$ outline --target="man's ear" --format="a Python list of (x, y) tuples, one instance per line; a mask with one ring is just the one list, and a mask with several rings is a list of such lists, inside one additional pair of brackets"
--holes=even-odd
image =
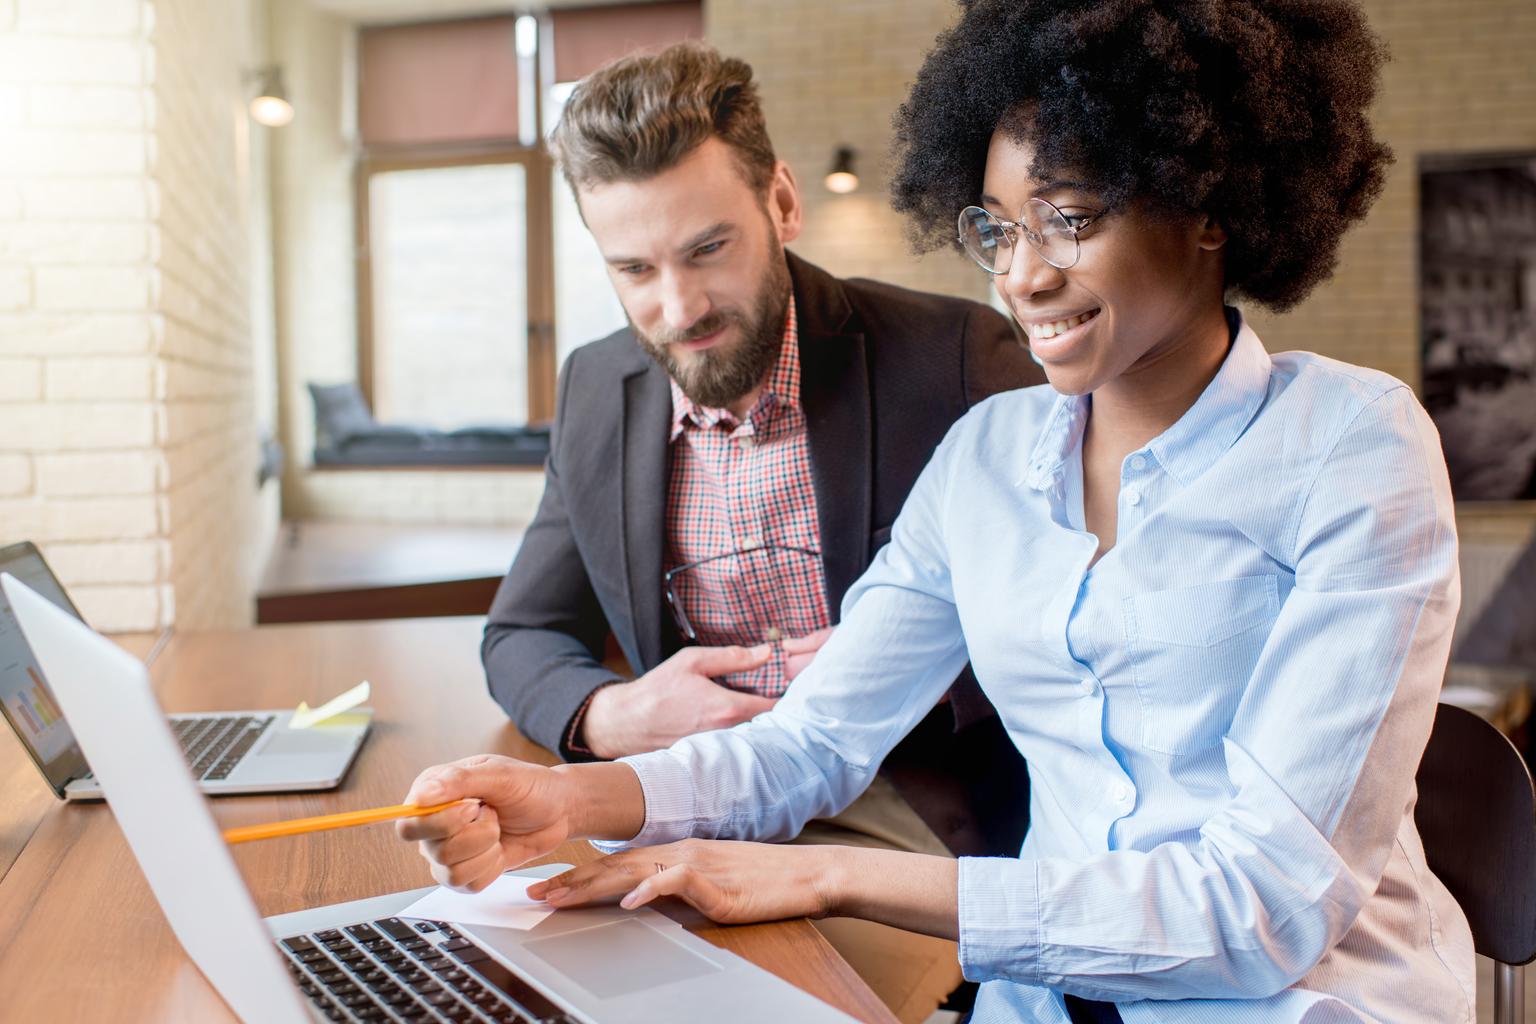
[(1202, 250), (1213, 251), (1220, 249), (1226, 244), (1227, 234), (1222, 224), (1212, 215), (1203, 215), (1203, 219), (1196, 242)]
[(781, 244), (788, 244), (797, 238), (801, 232), (803, 224), (803, 211), (797, 182), (791, 169), (785, 161), (779, 160), (775, 165), (773, 176), (768, 187), (767, 198), (767, 210), (777, 230)]

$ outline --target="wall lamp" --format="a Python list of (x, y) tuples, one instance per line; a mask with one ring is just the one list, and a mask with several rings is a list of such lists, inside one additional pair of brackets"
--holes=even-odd
[(836, 150), (832, 166), (824, 180), (824, 184), (828, 191), (839, 194), (851, 193), (858, 188), (859, 179), (854, 169), (855, 150), (847, 146), (840, 146)]
[(281, 67), (273, 63), (247, 73), (246, 80), (256, 84), (256, 94), (249, 104), (250, 116), (259, 123), (271, 127), (282, 127), (291, 122), (296, 114), (288, 98)]

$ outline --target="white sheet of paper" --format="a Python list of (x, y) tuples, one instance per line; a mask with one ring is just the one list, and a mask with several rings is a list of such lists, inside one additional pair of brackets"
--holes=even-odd
[(370, 683), (365, 680), (357, 685), (318, 707), (312, 709), (304, 702), (300, 702), (290, 719), (289, 728), (300, 729), (312, 727), (353, 709), (367, 701), (370, 695)]
[(445, 921), (450, 923), (511, 928), (526, 930), (532, 928), (555, 910), (543, 901), (530, 899), (524, 890), (537, 878), (505, 873), (479, 894), (464, 893), (441, 887), (428, 894), (398, 913), (399, 917)]

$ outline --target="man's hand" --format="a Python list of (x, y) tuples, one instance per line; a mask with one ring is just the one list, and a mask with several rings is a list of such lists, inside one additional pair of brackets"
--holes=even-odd
[(683, 649), (635, 681), (604, 686), (596, 692), (582, 719), (580, 740), (597, 756), (609, 759), (666, 748), (681, 738), (699, 732), (727, 728), (748, 720), (774, 707), (775, 699), (734, 691), (716, 683), (712, 677), (756, 669), (772, 657), (771, 644), (748, 647), (691, 647)]
[(831, 636), (835, 627), (830, 626), (801, 637), (783, 639), (782, 648), (786, 655), (785, 675), (787, 681), (793, 681), (809, 665), (821, 648)]
[(481, 755), (424, 770), (413, 784), (405, 802), (423, 807), (469, 797), (480, 801), (423, 817), (400, 820), (395, 827), (400, 838), (419, 842), (421, 853), (431, 864), (432, 875), (442, 885), (479, 892), (506, 870), (553, 851), (572, 831), (564, 782), (552, 769), (500, 756)]

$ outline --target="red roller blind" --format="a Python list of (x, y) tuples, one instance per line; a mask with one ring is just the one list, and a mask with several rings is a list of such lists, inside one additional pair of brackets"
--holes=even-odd
[(359, 124), (363, 142), (370, 145), (410, 144), (512, 138), (518, 135), (518, 62), (515, 44), (515, 17), (499, 17), (461, 21), (363, 29), (360, 40)]
[(637, 51), (655, 51), (685, 39), (703, 37), (703, 12), (700, 0), (681, 0), (677, 2), (650, 3), (556, 10), (551, 12), (554, 53), (555, 80), (560, 83), (578, 80), (610, 61)]

